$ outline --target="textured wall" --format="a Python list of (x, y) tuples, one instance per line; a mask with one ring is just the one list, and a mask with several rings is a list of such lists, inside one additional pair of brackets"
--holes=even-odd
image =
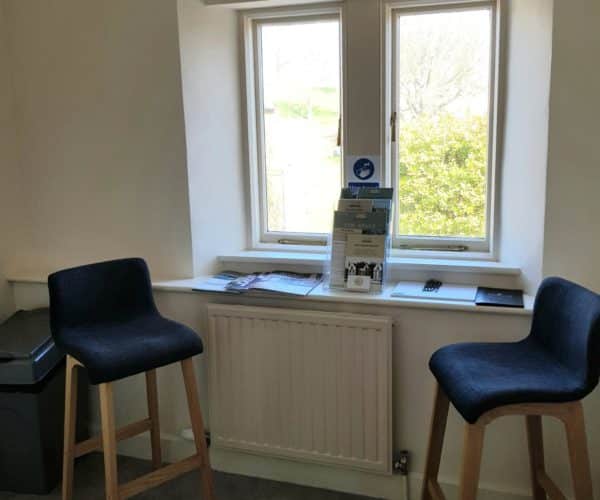
[(26, 187), (26, 208), (21, 222), (28, 230), (14, 265), (17, 270), (45, 273), (58, 268), (96, 260), (133, 255), (143, 256), (148, 260), (155, 276), (191, 276), (192, 260), (185, 140), (178, 42), (176, 2), (159, 0), (98, 1), (86, 0), (63, 0), (55, 2), (40, 2), (36, 0), (4, 0), (14, 63), (13, 72), (16, 90), (17, 128), (20, 139), (21, 170)]
[(8, 42), (4, 5), (0, 2), (0, 322), (12, 312), (14, 308), (11, 290), (5, 279), (5, 271), (8, 261), (12, 256), (17, 245), (18, 239), (17, 231), (19, 226), (19, 218), (22, 214), (22, 207), (18, 174), (18, 162), (15, 126), (14, 90), (11, 69), (11, 60)]
[(598, 195), (600, 191), (600, 158), (598, 140), (600, 136), (600, 97), (600, 67), (597, 63), (600, 50), (600, 32), (596, 26), (600, 16), (600, 3), (593, 0), (577, 0), (569, 2), (555, 2), (552, 73), (550, 111), (546, 217), (544, 251), (544, 273), (561, 275), (582, 283), (600, 292), (600, 227)]

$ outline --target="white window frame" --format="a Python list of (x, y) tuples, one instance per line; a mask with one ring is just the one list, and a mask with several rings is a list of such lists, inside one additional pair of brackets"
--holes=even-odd
[[(340, 27), (340, 104), (341, 116), (345, 115), (344, 86), (344, 59), (342, 5), (337, 4), (314, 5), (252, 10), (241, 12), (240, 16), (244, 61), (245, 101), (247, 136), (246, 141), (248, 164), (249, 208), (248, 221), (250, 247), (257, 249), (273, 249), (323, 251), (328, 239), (328, 234), (268, 231), (267, 207), (264, 123), (262, 75), (260, 41), (257, 33), (261, 25), (276, 23), (280, 24), (293, 23), (305, 20), (317, 21), (338, 20)], [(340, 170), (343, 174), (344, 149), (342, 144)]]
[[(396, 42), (396, 17), (404, 12), (432, 12), (439, 11), (450, 12), (485, 7), (491, 9), (490, 24), (491, 36), (488, 141), (488, 163), (486, 195), (486, 238), (476, 238), (419, 236), (397, 235), (399, 211), (398, 206), (395, 212), (393, 239), (394, 254), (401, 256), (435, 257), (497, 259), (499, 199), (498, 192), (500, 137), (499, 123), (500, 109), (499, 102), (501, 69), (500, 65), (501, 31), (501, 0), (442, 0), (432, 1), (410, 0), (387, 1), (383, 10), (382, 98), (382, 115), (384, 119), (382, 145), (385, 184), (396, 188), (398, 184), (397, 174), (398, 154), (397, 142), (392, 141), (392, 128), (391, 119), (394, 111), (398, 112), (397, 107), (398, 97), (397, 93)], [(455, 251), (460, 247), (468, 247), (463, 251)]]

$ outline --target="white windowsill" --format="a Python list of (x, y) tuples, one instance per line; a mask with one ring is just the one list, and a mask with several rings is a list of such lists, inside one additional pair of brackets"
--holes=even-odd
[[(518, 276), (522, 273), (519, 267), (509, 266), (495, 261), (483, 260), (475, 260), (441, 259), (409, 257), (399, 257), (393, 256), (388, 260), (392, 270), (411, 270), (490, 274), (513, 276)], [(231, 254), (219, 256), (218, 261), (226, 267), (229, 264), (251, 263), (297, 265), (302, 266), (314, 266), (323, 265), (328, 257), (326, 253), (293, 252), (249, 250)]]
[[(490, 307), (480, 306), (468, 302), (430, 300), (432, 299), (412, 299), (392, 297), (391, 294), (394, 284), (386, 286), (383, 292), (378, 294), (370, 294), (356, 293), (332, 289), (322, 284), (318, 286), (307, 296), (303, 297), (279, 294), (256, 294), (242, 295), (213, 292), (195, 291), (194, 288), (211, 276), (205, 276), (189, 279), (166, 281), (156, 281), (152, 283), (153, 290), (177, 293), (184, 293), (203, 294), (215, 297), (235, 297), (242, 302), (246, 298), (270, 300), (298, 300), (312, 302), (345, 303), (378, 306), (386, 306), (459, 311), (507, 315), (530, 315), (533, 309), (534, 296), (524, 295), (525, 308), (516, 308)], [(33, 284), (46, 286), (48, 280), (39, 276), (29, 275), (13, 275), (6, 278), (12, 284)]]
[(357, 304), (376, 306), (386, 306), (446, 310), (462, 311), (480, 313), (511, 315), (530, 315), (533, 309), (534, 298), (528, 295), (524, 296), (525, 308), (510, 308), (478, 306), (473, 302), (450, 301), (444, 301), (428, 299), (413, 299), (393, 297), (391, 295), (394, 285), (386, 286), (382, 293), (376, 294), (355, 293), (342, 290), (331, 289), (324, 284), (319, 284), (308, 296), (297, 296), (281, 294), (257, 293), (251, 293), (247, 295), (230, 294), (221, 292), (212, 292), (192, 290), (209, 277), (205, 276), (187, 280), (180, 280), (152, 283), (155, 290), (174, 292), (195, 293), (218, 297), (234, 297), (242, 302), (247, 299), (282, 300), (297, 300), (309, 302), (319, 302)]

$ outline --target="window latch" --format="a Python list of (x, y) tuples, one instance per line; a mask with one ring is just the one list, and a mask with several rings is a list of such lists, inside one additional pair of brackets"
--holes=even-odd
[(398, 112), (394, 111), (391, 116), (390, 122), (391, 132), (391, 142), (396, 142), (396, 131), (397, 117), (397, 113)]
[(341, 147), (342, 143), (342, 120), (341, 115), (338, 120), (338, 127), (337, 138), (336, 143), (337, 147)]
[(469, 251), (469, 247), (465, 245), (451, 245), (433, 246), (415, 245), (403, 244), (398, 247), (403, 250), (428, 251), (458, 252), (465, 252)]
[(278, 239), (277, 243), (284, 245), (294, 245), (315, 246), (325, 246), (328, 244), (324, 241), (320, 240), (299, 239), (287, 238), (281, 238), (283, 239)]

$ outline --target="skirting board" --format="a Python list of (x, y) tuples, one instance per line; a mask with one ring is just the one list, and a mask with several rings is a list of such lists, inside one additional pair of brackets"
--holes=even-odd
[[(304, 463), (296, 461), (261, 456), (254, 454), (218, 449), (211, 449), (210, 454), (213, 468), (219, 471), (302, 485), (389, 500), (419, 500), (421, 491), (422, 475), (417, 473), (409, 474), (409, 499), (404, 498), (404, 478), (398, 474), (390, 476), (342, 469), (337, 467)], [(194, 453), (194, 443), (176, 435), (162, 434), (163, 459), (168, 462), (173, 462)], [(120, 454), (137, 458), (151, 459), (149, 436), (141, 435), (119, 443), (118, 448)], [(479, 492), (478, 500), (527, 500), (531, 498), (527, 491), (504, 491), (483, 483)], [(442, 477), (440, 482), (448, 500), (456, 500), (458, 496), (457, 484)]]

